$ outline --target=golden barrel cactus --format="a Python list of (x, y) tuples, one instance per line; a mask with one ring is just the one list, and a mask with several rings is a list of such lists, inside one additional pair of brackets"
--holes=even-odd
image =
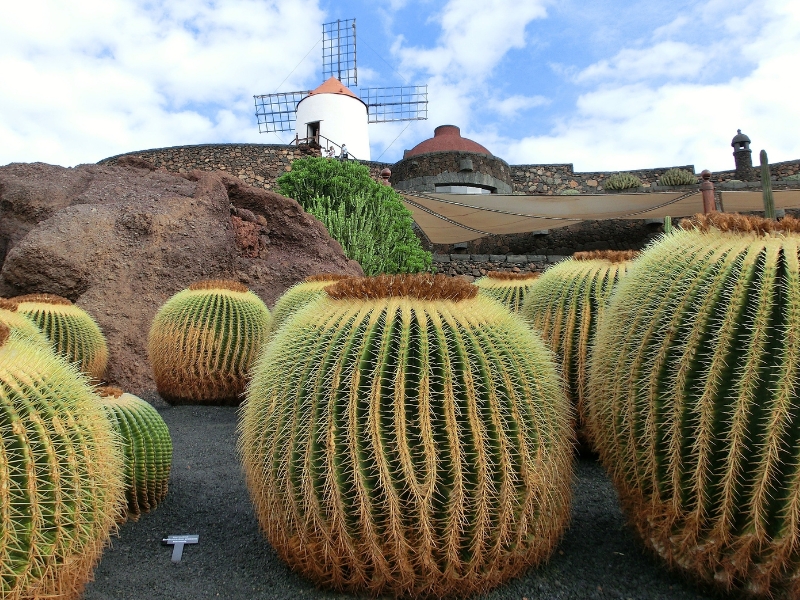
[(239, 446), (256, 515), (272, 546), (287, 563), (322, 586), (359, 593), (422, 597), (466, 596), (491, 588), (548, 558), (569, 521), (572, 466), (570, 408), (562, 392), (551, 353), (525, 323), (498, 303), (479, 295), (476, 287), (457, 278), (401, 275), (347, 280), (332, 286), (282, 327), (257, 362), (242, 411)]
[(247, 381), (248, 372), (260, 349), (270, 325), (271, 315), (260, 298), (239, 282), (223, 280), (207, 280), (195, 283), (171, 297), (158, 311), (151, 326), (148, 338), (148, 353), (158, 391), (164, 400), (173, 404), (209, 404), (236, 405), (240, 403)]
[(515, 312), (519, 312), (523, 305), (525, 297), (538, 277), (540, 273), (528, 272), (515, 273), (511, 272), (489, 271), (487, 275), (476, 280), (475, 285), (479, 287), (481, 293), (499, 301)]
[(30, 294), (11, 298), (18, 306), (17, 311), (34, 322), (51, 342), (55, 352), (65, 357), (69, 362), (76, 363), (79, 369), (95, 381), (102, 381), (108, 362), (108, 346), (100, 327), (88, 312), (75, 305), (68, 299), (52, 294)]
[(79, 599), (120, 513), (122, 497), (122, 462), (119, 441), (84, 376), (62, 358), (0, 322), (0, 596), (5, 600), (41, 598)]
[(588, 408), (588, 370), (590, 350), (606, 303), (619, 281), (625, 274), (636, 254), (632, 251), (593, 251), (576, 253), (572, 258), (558, 263), (547, 270), (535, 283), (528, 292), (521, 314), (543, 335), (545, 341), (557, 355), (569, 399), (575, 407), (576, 427), (578, 439), (581, 443), (586, 443), (585, 426)]
[(168, 427), (156, 409), (143, 399), (115, 387), (107, 386), (98, 389), (97, 393), (102, 399), (101, 405), (117, 432), (121, 436), (124, 462), (124, 481), (127, 504), (127, 518), (136, 521), (142, 513), (155, 509), (167, 495), (172, 459), (173, 447)]
[(326, 287), (351, 276), (339, 274), (319, 274), (308, 277), (303, 281), (287, 289), (274, 305), (272, 312), (272, 322), (270, 328), (270, 334), (275, 332), (292, 314), (322, 294)]
[(623, 507), (645, 544), (673, 567), (721, 589), (761, 597), (800, 598), (800, 332), (800, 222), (788, 217), (782, 222), (712, 212), (681, 223), (682, 229), (665, 236), (643, 253), (620, 284), (598, 329), (590, 376), (590, 428), (597, 450), (617, 489)]
[(46, 347), (51, 348), (50, 340), (46, 337), (40, 328), (30, 319), (18, 312), (18, 302), (4, 298), (0, 298), (0, 322), (6, 325), (12, 330), (19, 331), (20, 334), (35, 343)]

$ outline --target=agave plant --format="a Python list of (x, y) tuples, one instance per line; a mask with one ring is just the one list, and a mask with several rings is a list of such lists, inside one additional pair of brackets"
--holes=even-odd
[(602, 461), (614, 481), (623, 507), (646, 545), (662, 557), (668, 565), (722, 589), (763, 597), (800, 598), (800, 413), (797, 393), (800, 377), (800, 222), (789, 217), (781, 222), (712, 212), (692, 219), (645, 251), (619, 286), (598, 329), (590, 375), (590, 429)]
[(519, 318), (462, 280), (440, 276), (385, 276), (341, 281), (283, 325), (257, 362), (242, 413), (239, 446), (256, 514), (272, 546), (287, 563), (323, 586), (360, 593), (418, 596), (466, 596), (496, 585), (548, 557), (569, 520), (571, 461), (570, 410), (560, 386), (550, 352)]

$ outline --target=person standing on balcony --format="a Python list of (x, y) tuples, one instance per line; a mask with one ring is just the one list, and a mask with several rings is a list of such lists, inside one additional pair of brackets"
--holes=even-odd
[(340, 160), (344, 161), (348, 160), (349, 156), (349, 154), (347, 149), (346, 144), (343, 143), (341, 147), (340, 158)]
[(326, 156), (329, 158), (335, 158), (335, 150), (333, 146), (334, 145), (330, 145), (327, 151), (327, 152)]

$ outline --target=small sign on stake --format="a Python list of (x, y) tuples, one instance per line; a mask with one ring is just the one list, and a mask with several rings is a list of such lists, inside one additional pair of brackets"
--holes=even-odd
[(173, 545), (173, 551), (171, 561), (174, 563), (180, 562), (182, 557), (183, 549), (185, 544), (197, 544), (199, 541), (199, 535), (171, 535), (166, 538), (162, 539), (162, 544), (167, 545)]

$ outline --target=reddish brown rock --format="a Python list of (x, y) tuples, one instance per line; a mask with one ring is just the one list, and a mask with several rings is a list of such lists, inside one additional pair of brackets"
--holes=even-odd
[(11, 164), (0, 169), (0, 297), (39, 292), (53, 293), (69, 298), (93, 315), (107, 336), (110, 353), (108, 382), (138, 395), (155, 389), (146, 355), (146, 339), (152, 317), (165, 300), (194, 281), (209, 278), (237, 279), (254, 290), (270, 307), (285, 289), (312, 274), (331, 271), (361, 276), (361, 266), (345, 257), (340, 245), (329, 236), (323, 225), (290, 199), (268, 191), (251, 187), (225, 173), (196, 171), (184, 177), (154, 169), (149, 163), (140, 159), (121, 166), (82, 165), (72, 169), (42, 164)]

